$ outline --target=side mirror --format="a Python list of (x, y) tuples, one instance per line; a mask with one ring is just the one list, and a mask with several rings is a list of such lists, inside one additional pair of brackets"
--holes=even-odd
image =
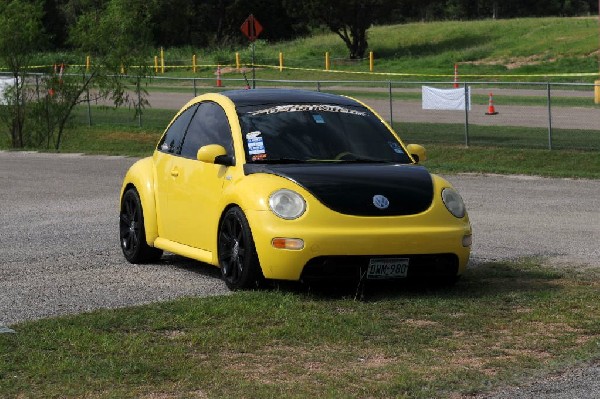
[(418, 144), (410, 144), (406, 147), (410, 154), (416, 162), (417, 163), (419, 163), (427, 160), (427, 158), (426, 151), (424, 147)]
[(218, 164), (227, 166), (231, 166), (234, 164), (232, 156), (228, 156), (226, 151), (224, 147), (220, 145), (216, 144), (211, 144), (209, 145), (203, 146), (198, 150), (197, 155), (197, 160), (202, 162), (209, 163)]

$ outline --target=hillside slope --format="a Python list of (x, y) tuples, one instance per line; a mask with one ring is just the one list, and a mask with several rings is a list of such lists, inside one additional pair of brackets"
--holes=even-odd
[[(459, 21), (416, 23), (387, 26), (374, 26), (368, 30), (369, 51), (374, 51), (377, 71), (423, 74), (447, 74), (457, 62), (463, 74), (509, 74), (598, 73), (599, 30), (597, 17), (576, 18), (534, 18), (503, 20)], [(285, 54), (285, 66), (323, 68), (323, 54), (329, 51), (333, 60), (333, 67), (337, 69), (356, 69), (357, 64), (347, 60), (347, 51), (342, 41), (333, 33), (320, 33), (310, 37), (282, 43), (257, 43), (257, 59), (268, 64), (276, 64), (279, 50)], [(249, 48), (242, 51), (246, 58), (249, 54)]]

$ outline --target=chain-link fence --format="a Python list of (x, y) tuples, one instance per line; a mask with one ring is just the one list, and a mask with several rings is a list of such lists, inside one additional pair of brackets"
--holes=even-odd
[(155, 77), (147, 80), (144, 86), (150, 106), (137, 113), (135, 101), (128, 107), (115, 108), (108, 102), (92, 102), (81, 105), (75, 110), (75, 124), (106, 124), (140, 126), (151, 128), (163, 128), (178, 109), (195, 96), (203, 93), (256, 86), (261, 87), (301, 88), (347, 95), (357, 98), (373, 108), (386, 120), (390, 122), (405, 140), (411, 142), (477, 146), (506, 146), (514, 148), (526, 148), (600, 150), (600, 105), (594, 102), (594, 84), (574, 83), (460, 82), (457, 89), (467, 93), (468, 110), (444, 110), (424, 109), (422, 94), (424, 86), (445, 90), (456, 89), (456, 83), (384, 81), (320, 81), (260, 80), (249, 82), (244, 79), (223, 78), (219, 83), (216, 79)]

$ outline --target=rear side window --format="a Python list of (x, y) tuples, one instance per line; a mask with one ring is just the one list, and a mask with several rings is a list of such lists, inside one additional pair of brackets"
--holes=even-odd
[(183, 139), (190, 123), (198, 108), (198, 104), (195, 104), (183, 112), (168, 128), (158, 145), (158, 150), (162, 152), (173, 154), (180, 154), (182, 146)]
[(217, 104), (213, 102), (204, 102), (199, 107), (188, 126), (187, 131), (184, 136), (181, 151), (181, 155), (187, 158), (196, 159), (197, 152), (200, 147), (211, 144), (218, 144), (223, 146), (226, 150), (228, 154), (233, 154), (233, 142), (230, 127), (224, 110)]

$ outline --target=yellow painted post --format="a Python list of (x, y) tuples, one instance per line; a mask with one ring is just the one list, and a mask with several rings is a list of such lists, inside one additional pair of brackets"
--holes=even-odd
[(192, 61), (192, 65), (193, 73), (196, 73), (197, 69), (197, 65), (196, 63), (197, 59), (195, 54), (193, 54)]
[(165, 72), (165, 65), (164, 54), (164, 50), (161, 46), (160, 54), (161, 62), (161, 73), (164, 74)]
[(283, 53), (281, 52), (279, 52), (279, 71), (282, 72), (283, 70)]
[(158, 73), (159, 71), (158, 60), (158, 56), (154, 56), (154, 63), (155, 73)]
[(241, 66), (240, 56), (239, 52), (237, 52), (235, 53), (236, 65), (236, 69), (239, 70), (240, 70)]
[(329, 52), (326, 52), (325, 55), (325, 70), (328, 71), (330, 70), (330, 59)]
[(370, 52), (369, 53), (369, 66), (370, 72), (373, 72), (374, 70), (374, 55), (372, 51)]
[(88, 54), (86, 57), (86, 72), (89, 72), (90, 71), (91, 63), (91, 58)]

